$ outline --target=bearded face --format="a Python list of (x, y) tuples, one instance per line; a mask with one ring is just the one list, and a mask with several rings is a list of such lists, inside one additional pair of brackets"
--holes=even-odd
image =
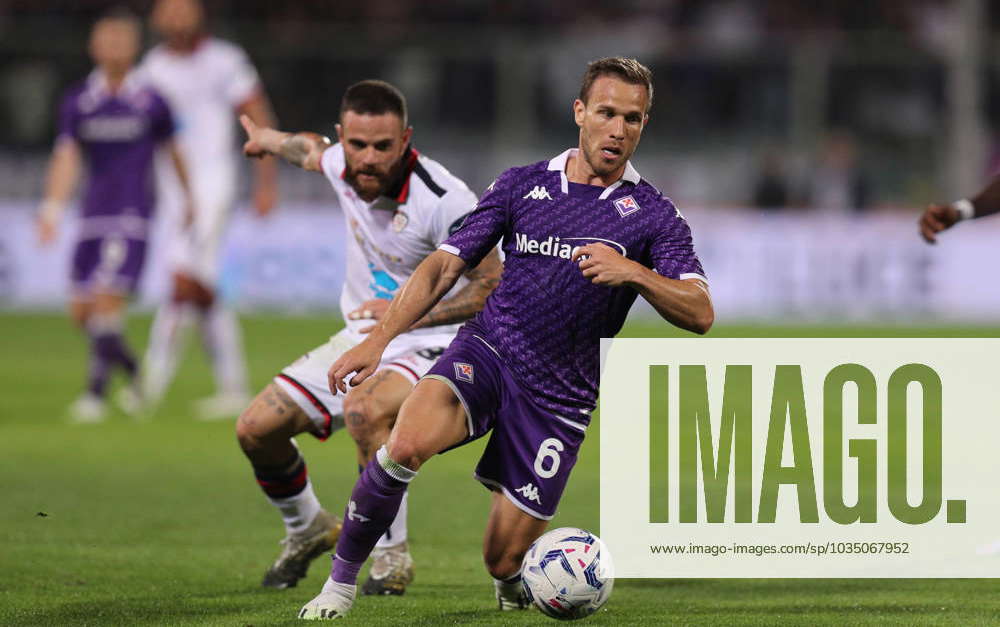
[(353, 111), (346, 111), (337, 127), (338, 135), (344, 150), (346, 167), (344, 177), (362, 199), (370, 202), (384, 193), (395, 180), (402, 166), (402, 158), (412, 135), (412, 129), (405, 127), (400, 117), (394, 113), (372, 114), (360, 114)]

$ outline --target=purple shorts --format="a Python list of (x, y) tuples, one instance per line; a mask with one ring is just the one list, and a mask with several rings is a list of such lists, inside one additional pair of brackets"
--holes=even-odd
[(490, 489), (500, 491), (519, 508), (535, 518), (548, 520), (553, 517), (585, 435), (585, 425), (556, 415), (536, 403), (521, 387), (505, 366), (496, 351), (485, 340), (463, 328), (448, 348), (424, 377), (440, 380), (449, 385), (466, 409), (470, 437), (459, 446), (483, 436), (492, 429), (492, 433), (475, 471), (475, 477)]
[(86, 293), (91, 293), (99, 291), (114, 291), (130, 294), (136, 291), (145, 259), (147, 245), (145, 240), (128, 238), (117, 235), (110, 235), (102, 238), (92, 238), (80, 240), (75, 247), (72, 258), (71, 279), (75, 291)]

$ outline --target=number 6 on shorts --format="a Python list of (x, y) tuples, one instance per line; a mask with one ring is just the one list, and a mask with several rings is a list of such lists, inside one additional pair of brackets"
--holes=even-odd
[[(560, 463), (559, 453), (566, 449), (564, 445), (558, 438), (550, 437), (543, 441), (540, 446), (534, 462), (534, 470), (539, 477), (545, 479), (553, 477), (558, 471)], [(552, 461), (546, 470), (544, 462), (547, 458)]]

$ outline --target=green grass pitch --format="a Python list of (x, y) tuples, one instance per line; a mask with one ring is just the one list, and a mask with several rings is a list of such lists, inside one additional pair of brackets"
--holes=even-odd
[[(293, 624), (298, 608), (318, 591), (328, 571), (328, 558), (319, 559), (299, 587), (281, 592), (258, 587), (265, 566), (277, 555), (281, 521), (262, 496), (234, 439), (232, 421), (201, 423), (191, 417), (191, 401), (212, 391), (205, 360), (192, 349), (164, 406), (150, 421), (136, 422), (117, 414), (101, 425), (75, 426), (64, 423), (64, 410), (81, 388), (85, 346), (65, 318), (57, 315), (0, 313), (0, 625), (260, 625)], [(952, 625), (995, 624), (1000, 614), (1000, 596), (993, 580), (718, 580), (619, 580), (607, 607), (587, 621), (594, 625), (842, 625), (847, 624)], [(474, 444), (429, 462), (414, 485), (410, 509), (411, 546), (417, 563), (417, 579), (405, 596), (396, 598), (361, 597), (345, 623), (387, 625), (485, 624), (553, 624), (536, 610), (506, 615), (495, 611), (491, 583), (481, 563), (480, 546), (489, 494), (469, 476), (482, 445)], [(337, 327), (336, 319), (260, 317), (244, 320), (247, 350), (254, 387), (261, 387), (277, 369), (321, 341)], [(342, 432), (323, 444), (308, 437), (299, 438), (321, 501), (332, 511), (340, 511), (356, 476), (354, 453)], [(580, 526), (597, 531), (598, 429), (592, 428), (554, 524)], [(859, 336), (868, 335), (997, 336), (998, 328), (719, 327), (713, 336)], [(129, 323), (134, 346), (143, 347), (149, 318), (137, 317)], [(661, 335), (668, 327), (628, 327), (630, 336)]]

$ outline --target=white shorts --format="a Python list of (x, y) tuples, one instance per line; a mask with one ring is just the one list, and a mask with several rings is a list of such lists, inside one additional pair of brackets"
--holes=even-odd
[[(343, 394), (331, 394), (328, 384), (328, 371), (334, 361), (362, 340), (356, 335), (345, 329), (330, 338), (328, 342), (307, 353), (281, 371), (274, 380), (300, 407), (309, 417), (316, 428), (314, 435), (321, 440), (327, 439), (330, 435), (344, 426), (342, 411)], [(384, 351), (378, 371), (389, 370), (397, 372), (413, 385), (428, 371), (454, 338), (454, 334), (430, 334), (422, 335), (404, 334), (393, 340)]]
[[(234, 187), (229, 176), (219, 176), (217, 181), (206, 175), (199, 178), (193, 185), (195, 208), (194, 223), (185, 229), (179, 216), (169, 246), (169, 261), (172, 269), (189, 275), (208, 287), (214, 287), (218, 281), (222, 240), (234, 200)], [(177, 215), (182, 217), (181, 195), (170, 193), (170, 200), (178, 207)]]

